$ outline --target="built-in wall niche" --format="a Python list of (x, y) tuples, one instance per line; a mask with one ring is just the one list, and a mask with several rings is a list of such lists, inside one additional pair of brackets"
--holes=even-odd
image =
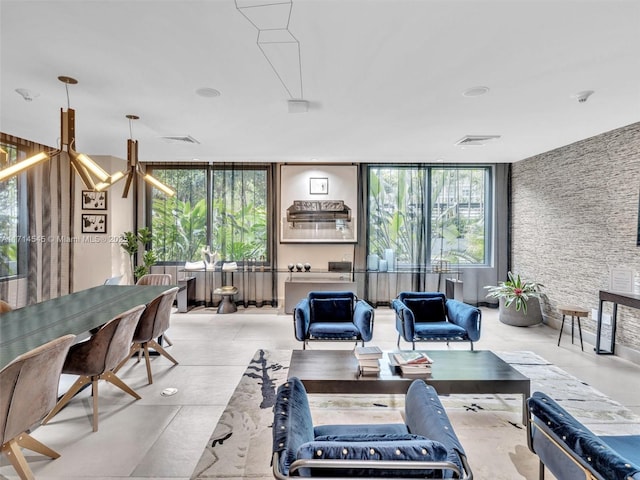
[(357, 218), (357, 194), (358, 190), (357, 165), (313, 165), (282, 165), (280, 172), (280, 243), (356, 243), (358, 239)]

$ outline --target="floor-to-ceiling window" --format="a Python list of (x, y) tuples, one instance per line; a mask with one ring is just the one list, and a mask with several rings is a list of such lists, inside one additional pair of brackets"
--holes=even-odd
[[(26, 264), (26, 245), (31, 239), (35, 242), (36, 238), (32, 239), (27, 235), (26, 220), (26, 205), (21, 199), (21, 177), (17, 176), (0, 183), (0, 241), (0, 279), (14, 277), (23, 271)], [(20, 151), (16, 145), (0, 143), (0, 168), (13, 164), (25, 157), (25, 153)]]
[(153, 168), (153, 175), (176, 191), (176, 195), (169, 197), (154, 189), (151, 198), (151, 227), (153, 234), (153, 249), (160, 262), (183, 262), (201, 260), (201, 251), (207, 244), (208, 237), (207, 224), (207, 170), (203, 167), (197, 168)]
[(201, 260), (202, 248), (209, 246), (220, 260), (240, 262), (267, 262), (269, 258), (269, 241), (271, 234), (268, 226), (269, 210), (268, 193), (270, 189), (268, 183), (268, 170), (265, 166), (223, 165), (178, 168), (172, 167), (153, 167), (153, 175), (176, 190), (176, 196), (168, 197), (154, 189), (151, 200), (151, 226), (153, 234), (153, 248), (161, 262), (180, 262)]
[[(275, 249), (273, 242), (276, 237), (276, 225), (271, 219), (274, 209), (271, 169), (269, 165), (216, 164), (212, 165), (169, 166), (154, 166), (150, 168), (158, 179), (176, 190), (176, 196), (168, 197), (153, 189), (148, 199), (153, 237), (152, 245), (160, 263), (177, 265), (203, 260), (203, 249), (208, 248), (218, 262), (212, 271), (203, 274), (207, 288), (204, 301), (215, 304), (220, 300), (213, 292), (217, 286), (232, 285), (238, 287), (238, 292), (234, 297), (236, 302), (248, 305), (276, 304), (275, 265)], [(223, 263), (236, 263), (236, 268), (228, 271), (222, 268)]]
[(363, 286), (367, 299), (374, 304), (388, 304), (399, 292), (407, 290), (442, 291), (446, 280), (452, 278), (459, 281), (466, 276), (472, 286), (477, 282), (477, 273), (471, 274), (469, 267), (488, 267), (491, 262), (491, 232), (492, 204), (491, 167), (468, 166), (392, 165), (369, 165), (367, 178), (368, 190), (366, 195), (367, 231), (366, 241), (367, 269)]
[(491, 171), (489, 167), (467, 167), (395, 166), (370, 166), (369, 172), (367, 252), (383, 258), (385, 250), (392, 250), (395, 264), (386, 267), (392, 269), (426, 267), (435, 268), (465, 265), (485, 265), (489, 263), (489, 243), (490, 185)]

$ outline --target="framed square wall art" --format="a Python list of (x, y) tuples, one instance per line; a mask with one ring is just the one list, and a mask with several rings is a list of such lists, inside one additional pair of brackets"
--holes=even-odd
[(280, 221), (280, 243), (356, 243), (358, 238), (357, 199), (358, 184), (357, 175), (357, 166), (353, 165), (303, 165), (281, 165), (280, 170), (280, 202), (281, 206)]
[(310, 189), (309, 193), (314, 195), (323, 194), (325, 195), (328, 194), (328, 177), (310, 177), (309, 182)]
[(97, 192), (89, 190), (82, 190), (82, 210), (107, 210), (107, 192)]
[(107, 233), (107, 214), (82, 214), (82, 233), (96, 233), (100, 234)]

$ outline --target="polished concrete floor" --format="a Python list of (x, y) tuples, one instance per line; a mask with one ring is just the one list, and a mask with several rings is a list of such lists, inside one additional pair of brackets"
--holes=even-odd
[[(188, 479), (191, 474), (216, 423), (256, 349), (294, 349), (302, 346), (293, 339), (292, 315), (279, 314), (275, 309), (240, 308), (235, 314), (219, 315), (213, 310), (199, 308), (185, 314), (174, 314), (168, 335), (173, 344), (168, 350), (180, 363), (176, 367), (162, 357), (153, 357), (154, 384), (147, 385), (144, 363), (129, 362), (119, 373), (120, 377), (141, 395), (142, 399), (137, 401), (111, 385), (100, 382), (99, 432), (93, 433), (91, 425), (91, 403), (88, 390), (82, 392), (48, 424), (35, 430), (33, 436), (62, 454), (61, 458), (53, 460), (25, 451), (30, 466), (38, 479)], [(592, 345), (586, 344), (582, 352), (578, 341), (571, 345), (570, 334), (563, 334), (561, 346), (557, 346), (558, 330), (543, 325), (532, 327), (514, 327), (499, 323), (496, 310), (483, 309), (482, 337), (475, 348), (500, 351), (533, 351), (621, 403), (640, 415), (640, 397), (637, 393), (640, 366), (615, 356), (599, 356), (594, 354)], [(395, 349), (396, 336), (392, 311), (382, 307), (376, 310), (373, 344), (385, 349)], [(352, 343), (310, 343), (312, 349), (352, 348)], [(4, 456), (1, 461), (0, 478), (18, 478)], [(61, 391), (73, 382), (73, 377), (62, 376)], [(162, 396), (163, 389), (174, 387), (178, 392), (171, 396)], [(443, 344), (423, 344), (425, 349), (448, 348)], [(468, 344), (451, 344), (450, 349), (469, 349)]]

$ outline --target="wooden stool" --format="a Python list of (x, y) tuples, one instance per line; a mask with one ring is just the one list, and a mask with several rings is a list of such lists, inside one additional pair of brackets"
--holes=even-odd
[(558, 340), (558, 346), (560, 345), (560, 341), (562, 336), (565, 320), (565, 316), (571, 315), (571, 339), (573, 345), (574, 331), (574, 319), (577, 318), (578, 327), (580, 339), (581, 349), (583, 352), (583, 342), (580, 319), (582, 317), (588, 317), (589, 311), (582, 308), (573, 306), (559, 306), (558, 309), (562, 316), (562, 323)]

